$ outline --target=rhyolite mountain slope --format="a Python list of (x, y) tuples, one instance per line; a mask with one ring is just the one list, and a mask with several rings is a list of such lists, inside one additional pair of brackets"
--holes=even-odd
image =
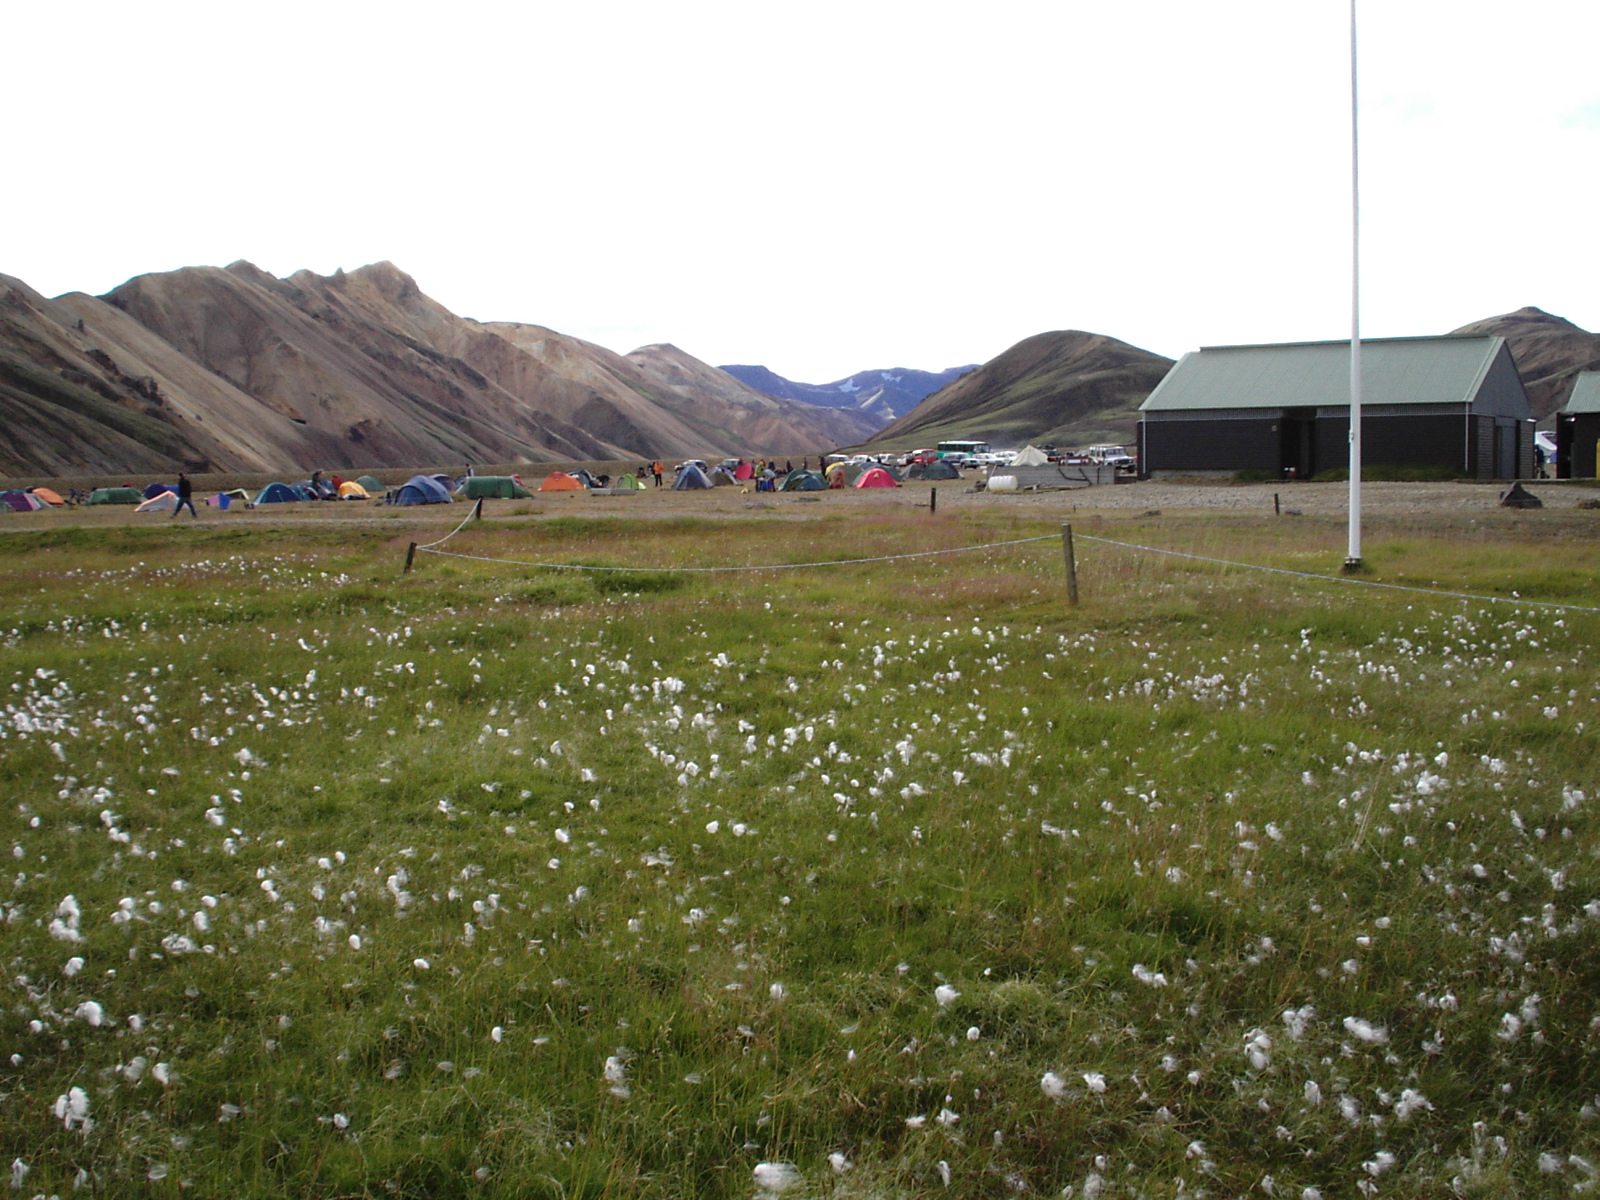
[(725, 365), (720, 368), (749, 386), (772, 396), (827, 407), (856, 410), (876, 418), (880, 424), (887, 424), (911, 412), (924, 398), (977, 367), (975, 363), (938, 372), (901, 368), (867, 370), (827, 384), (816, 385), (791, 381), (764, 366), (754, 365)]
[(911, 413), (879, 432), (867, 444), (873, 449), (902, 450), (952, 439), (986, 440), (997, 448), (1018, 448), (1027, 443), (1071, 445), (1101, 441), (1132, 442), (1137, 407), (1171, 367), (1174, 361), (1107, 336), (1079, 331), (1056, 331), (1031, 336), (932, 395)]
[(49, 301), (19, 281), (0, 276), (0, 415), (13, 435), (0, 450), (0, 471), (10, 475), (169, 470), (234, 471), (731, 455), (839, 444), (867, 436), (877, 423), (856, 414), (772, 399), (677, 351), (648, 348), (627, 357), (535, 326), (489, 325), (456, 316), (423, 294), (414, 280), (387, 262), (324, 277), (304, 271), (282, 280), (241, 261), (226, 268), (201, 267), (136, 277), (101, 298), (74, 293)]

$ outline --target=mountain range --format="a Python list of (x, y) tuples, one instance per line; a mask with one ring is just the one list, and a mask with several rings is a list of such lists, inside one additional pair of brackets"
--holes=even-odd
[[(1138, 407), (1173, 361), (1102, 334), (1071, 330), (1035, 334), (985, 364), (932, 372), (901, 368), (867, 371), (824, 385), (796, 384), (761, 366), (712, 367), (665, 343), (621, 354), (538, 325), (459, 318), (424, 294), (413, 279), (388, 262), (321, 277), (305, 270), (281, 280), (245, 262), (138, 276), (99, 298), (76, 292), (48, 300), (19, 280), (0, 274), (0, 472), (15, 477), (168, 472), (243, 472), (815, 453), (842, 447), (901, 451), (951, 438), (984, 439), (998, 446), (1132, 442)], [(1539, 418), (1563, 405), (1578, 371), (1600, 368), (1600, 336), (1531, 306), (1454, 331), (1506, 336)]]
[(0, 472), (13, 475), (146, 471), (236, 471), (734, 455), (827, 448), (860, 442), (882, 423), (860, 412), (770, 397), (666, 344), (623, 355), (533, 324), (482, 323), (454, 315), (422, 293), (413, 279), (387, 262), (325, 277), (302, 271), (283, 280), (242, 262), (139, 276), (99, 298), (76, 292), (48, 300), (19, 280), (0, 275), (0, 418), (10, 435), (0, 447)]
[(827, 384), (815, 385), (790, 381), (761, 365), (726, 365), (719, 368), (757, 390), (772, 396), (819, 406), (854, 410), (875, 418), (880, 425), (886, 425), (912, 412), (928, 396), (976, 368), (976, 363), (935, 372), (904, 368), (865, 371)]

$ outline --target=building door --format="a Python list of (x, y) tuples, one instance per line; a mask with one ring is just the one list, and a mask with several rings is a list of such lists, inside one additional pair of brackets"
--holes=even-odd
[(1316, 470), (1316, 410), (1312, 408), (1285, 409), (1280, 425), (1280, 476), (1287, 479), (1310, 479)]
[(1494, 451), (1495, 477), (1501, 479), (1515, 479), (1518, 475), (1517, 465), (1518, 431), (1516, 423), (1497, 421), (1494, 430)]

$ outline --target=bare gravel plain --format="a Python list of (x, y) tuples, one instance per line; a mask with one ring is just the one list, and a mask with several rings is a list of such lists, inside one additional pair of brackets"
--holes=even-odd
[[(1232, 516), (1303, 517), (1316, 523), (1347, 518), (1350, 488), (1343, 482), (1233, 483), (1202, 481), (1140, 481), (1072, 490), (1005, 493), (978, 492), (970, 479), (930, 483), (911, 482), (897, 489), (846, 489), (814, 493), (757, 493), (734, 487), (685, 492), (651, 488), (637, 495), (609, 496), (582, 493), (536, 493), (532, 499), (485, 501), (485, 513), (494, 517), (536, 520), (578, 515), (643, 520), (699, 514), (729, 519), (756, 513), (798, 520), (835, 516), (842, 511), (883, 514), (934, 509), (940, 514), (1009, 509), (1045, 519)], [(1530, 481), (1524, 486), (1543, 502), (1543, 510), (1515, 510), (1500, 506), (1506, 483), (1365, 483), (1362, 492), (1362, 515), (1377, 524), (1400, 528), (1411, 521), (1438, 527), (1482, 521), (1559, 526), (1567, 536), (1600, 533), (1600, 512), (1581, 509), (1582, 502), (1600, 498), (1600, 488), (1591, 481)], [(379, 524), (400, 529), (451, 528), (467, 514), (463, 505), (393, 508), (370, 501), (276, 505), (224, 512), (201, 505), (202, 522), (235, 525), (322, 523)], [(13, 513), (0, 506), (0, 534), (62, 525), (152, 525), (189, 522), (187, 513), (175, 522), (166, 513), (140, 514), (120, 505), (64, 509), (35, 513)], [(234, 481), (212, 477), (197, 481), (196, 500)], [(525, 469), (524, 481), (535, 488), (551, 467)], [(616, 464), (587, 464), (593, 469), (617, 469)]]

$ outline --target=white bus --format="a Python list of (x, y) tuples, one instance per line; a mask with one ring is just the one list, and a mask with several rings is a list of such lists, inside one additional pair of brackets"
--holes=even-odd
[(987, 442), (972, 440), (953, 440), (938, 443), (936, 451), (940, 459), (952, 459), (971, 460), (980, 454), (988, 454), (991, 448)]

